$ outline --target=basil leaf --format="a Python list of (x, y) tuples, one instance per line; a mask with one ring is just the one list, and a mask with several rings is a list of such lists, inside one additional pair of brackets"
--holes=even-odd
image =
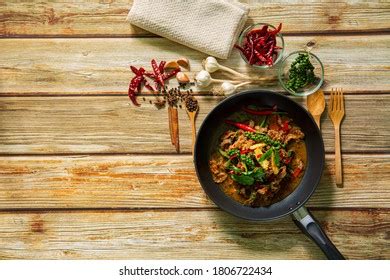
[(263, 182), (265, 178), (265, 173), (263, 169), (261, 168), (258, 168), (254, 169), (252, 176), (253, 177), (255, 181)]
[(238, 183), (242, 185), (246, 185), (248, 186), (253, 184), (255, 180), (254, 179), (253, 177), (245, 175), (238, 175), (234, 174), (230, 176), (232, 177), (231, 178)]
[(237, 173), (242, 173), (243, 171), (239, 168), (232, 164), (231, 164), (226, 168), (233, 171)]

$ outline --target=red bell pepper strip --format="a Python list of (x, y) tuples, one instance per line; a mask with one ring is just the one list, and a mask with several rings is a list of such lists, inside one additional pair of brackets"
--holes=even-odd
[(283, 131), (287, 133), (289, 132), (289, 123), (290, 122), (287, 121), (283, 122), (281, 129)]
[(257, 131), (253, 128), (247, 125), (240, 123), (229, 120), (225, 120), (225, 123), (232, 125), (236, 127), (245, 131), (251, 132), (255, 132)]
[(237, 154), (232, 155), (229, 159), (231, 160), (235, 158), (237, 158)]
[(292, 174), (293, 179), (294, 178), (297, 178), (300, 174), (302, 170), (302, 169), (298, 167), (296, 168), (295, 169)]

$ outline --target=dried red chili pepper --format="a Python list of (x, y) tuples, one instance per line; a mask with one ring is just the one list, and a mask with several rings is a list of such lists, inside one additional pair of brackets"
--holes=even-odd
[(247, 125), (240, 123), (229, 120), (225, 120), (225, 123), (232, 125), (236, 127), (245, 131), (251, 132), (255, 132), (257, 131), (253, 128)]
[(282, 48), (276, 45), (276, 36), (280, 31), (282, 27), (281, 23), (277, 28), (272, 30), (268, 30), (268, 26), (264, 25), (262, 28), (254, 29), (247, 33), (244, 40), (242, 46), (235, 45), (236, 48), (240, 50), (245, 57), (249, 64), (254, 65), (273, 65), (275, 56), (279, 55), (278, 54), (278, 50)]
[(145, 71), (144, 75), (150, 78), (155, 79), (156, 75), (155, 77), (155, 74), (149, 71)]
[[(148, 89), (155, 92), (160, 88), (164, 87), (165, 83), (164, 81), (176, 75), (181, 69), (175, 69), (169, 73), (164, 73), (164, 67), (167, 61), (162, 61), (157, 65), (156, 59), (152, 59), (151, 62), (153, 72), (147, 71), (141, 66), (138, 70), (135, 66), (130, 66), (131, 71), (136, 75), (130, 82), (128, 92), (129, 97), (135, 106), (140, 106), (136, 99), (136, 94), (141, 91), (142, 84)], [(151, 79), (155, 82), (155, 88), (145, 77), (145, 76)]]
[(161, 87), (164, 87), (164, 82), (162, 74), (157, 63), (155, 59), (152, 59), (151, 62), (151, 64), (155, 77), (156, 80)]
[(164, 81), (168, 79), (169, 79), (174, 76), (179, 72), (182, 70), (179, 69), (175, 69), (173, 70), (169, 73), (164, 73), (162, 76)]
[(280, 23), (277, 28), (269, 32), (270, 35), (275, 35), (280, 32), (282, 27), (282, 23)]
[(154, 92), (158, 91), (157, 90), (157, 89), (152, 86), (149, 82), (150, 81), (147, 81), (144, 77), (143, 82), (145, 87), (150, 90)]
[(130, 67), (131, 70), (135, 75), (140, 76), (144, 74), (145, 70), (144, 68), (140, 67), (140, 69), (135, 68), (137, 67), (131, 66)]
[(131, 81), (130, 82), (128, 90), (128, 95), (133, 104), (137, 106), (140, 106), (136, 99), (136, 90), (139, 90), (140, 86), (142, 82), (143, 76), (138, 75), (138, 76), (133, 77)]
[(241, 51), (243, 53), (247, 52), (246, 51), (245, 49), (237, 44), (235, 44), (234, 47)]
[(250, 31), (247, 35), (249, 36), (264, 35), (267, 33), (268, 26), (266, 25), (265, 25), (260, 29), (254, 29)]
[(160, 61), (159, 68), (160, 72), (163, 73), (164, 71), (164, 67), (166, 63), (166, 61), (162, 61), (164, 60)]

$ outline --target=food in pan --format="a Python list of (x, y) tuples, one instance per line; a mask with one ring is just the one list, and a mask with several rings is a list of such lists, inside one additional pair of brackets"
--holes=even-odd
[(306, 148), (304, 140), (304, 134), (301, 129), (286, 112), (278, 112), (276, 107), (268, 109), (260, 109), (256, 107), (246, 107), (240, 112), (234, 113), (226, 122), (227, 128), (221, 136), (217, 146), (209, 162), (210, 170), (214, 180), (228, 196), (245, 205), (253, 207), (259, 207), (268, 206), (288, 196), (298, 185), (303, 175), (306, 163)]

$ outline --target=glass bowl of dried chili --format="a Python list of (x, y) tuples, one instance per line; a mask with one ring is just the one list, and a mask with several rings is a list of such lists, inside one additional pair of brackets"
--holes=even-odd
[(317, 91), (322, 85), (324, 81), (324, 68), (322, 63), (317, 56), (310, 52), (301, 50), (293, 52), (283, 59), (279, 66), (278, 73), (278, 78), (281, 85), (284, 89), (293, 95), (298, 96), (307, 96)]
[(282, 27), (281, 22), (277, 28), (270, 24), (262, 23), (258, 23), (247, 27), (240, 35), (238, 42), (235, 46), (239, 51), (243, 60), (253, 67), (263, 69), (270, 68), (279, 62), (283, 56), (284, 48), (284, 40), (280, 31)]

